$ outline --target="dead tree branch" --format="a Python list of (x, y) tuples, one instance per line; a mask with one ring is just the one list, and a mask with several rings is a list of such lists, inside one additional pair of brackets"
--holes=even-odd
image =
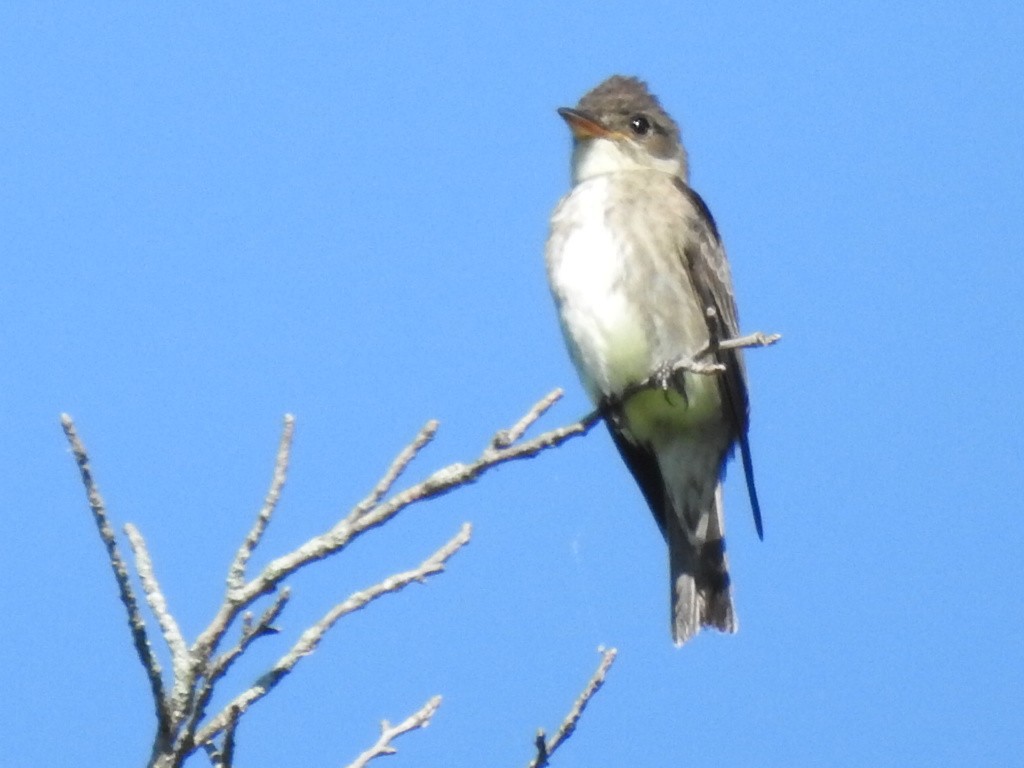
[[(563, 396), (557, 389), (534, 404), (512, 427), (497, 432), (473, 461), (446, 466), (421, 481), (393, 494), (394, 485), (438, 432), (438, 422), (430, 420), (398, 454), (366, 497), (327, 530), (275, 559), (250, 579), (246, 569), (277, 509), (286, 480), (294, 431), (294, 418), (285, 416), (270, 485), (263, 503), (228, 568), (224, 598), (212, 620), (189, 647), (160, 587), (144, 538), (135, 526), (125, 526), (142, 588), (172, 658), (171, 694), (167, 690), (129, 574), (92, 473), (89, 457), (70, 416), (62, 415), (62, 425), (79, 469), (89, 503), (125, 608), (136, 651), (149, 680), (158, 723), (150, 763), (151, 768), (179, 768), (197, 749), (205, 749), (217, 765), (230, 766), (238, 723), (249, 707), (275, 687), (302, 658), (315, 651), (325, 634), (343, 617), (386, 595), (442, 572), (449, 559), (470, 540), (471, 530), (468, 524), (416, 568), (389, 577), (333, 606), (319, 621), (305, 630), (287, 653), (215, 715), (206, 716), (215, 689), (238, 658), (259, 638), (276, 632), (274, 625), (289, 601), (290, 591), (282, 582), (313, 563), (338, 554), (360, 536), (393, 520), (400, 512), (417, 503), (433, 499), (476, 481), (491, 469), (513, 461), (530, 458), (588, 432), (610, 410), (607, 402), (575, 422), (524, 440), (525, 433)], [(551, 740), (538, 735), (535, 767), (546, 765), (548, 757), (570, 736), (590, 698), (600, 688), (617, 652), (610, 650), (569, 715)], [(701, 359), (722, 350), (771, 345), (781, 337), (759, 333), (735, 339), (715, 340), (693, 358), (673, 363), (670, 369), (717, 376), (723, 365)], [(376, 757), (393, 752), (391, 739), (427, 724), (441, 702), (438, 696), (398, 726), (383, 725), (380, 740), (352, 764), (361, 767)], [(666, 386), (663, 371), (621, 393), (618, 403), (641, 389)], [(220, 649), (236, 620), (240, 627), (237, 641), (225, 650)], [(253, 620), (257, 601), (273, 593), (276, 597)]]
[(547, 740), (544, 730), (539, 730), (535, 740), (536, 755), (527, 768), (543, 768), (548, 765), (549, 758), (573, 733), (586, 707), (592, 698), (603, 685), (607, 674), (617, 655), (617, 650), (599, 648), (602, 658), (597, 669), (552, 738)]
[(247, 563), (263, 535), (277, 506), (286, 479), (291, 447), (294, 433), (294, 417), (286, 414), (276, 457), (272, 481), (263, 505), (259, 512), (253, 525), (238, 551), (229, 569), (228, 582), (228, 589), (240, 589), (243, 585)]
[(441, 696), (434, 696), (419, 710), (394, 727), (385, 719), (381, 724), (381, 734), (376, 743), (357, 757), (347, 768), (365, 768), (371, 760), (381, 756), (393, 754), (398, 751), (390, 744), (394, 739), (412, 730), (428, 727), (442, 700)]
[(468, 524), (464, 524), (461, 530), (450, 540), (418, 567), (409, 571), (391, 576), (381, 582), (354, 594), (334, 607), (318, 621), (303, 632), (297, 642), (263, 675), (248, 689), (240, 694), (206, 725), (196, 736), (196, 742), (202, 744), (210, 740), (224, 728), (234, 710), (242, 714), (254, 703), (267, 694), (286, 676), (290, 673), (301, 659), (313, 653), (326, 633), (343, 616), (358, 610), (385, 594), (396, 592), (413, 582), (424, 582), (429, 576), (442, 572), (447, 561), (470, 540), (471, 528)]
[(110, 525), (105, 503), (93, 476), (88, 455), (69, 414), (62, 414), (61, 423), (78, 468), (101, 540), (105, 546), (122, 601), (128, 614), (128, 621), (135, 649), (149, 680), (157, 718), (157, 741), (165, 740), (170, 735), (170, 718), (167, 706), (161, 669), (149, 641), (145, 623), (131, 584), (127, 566), (119, 551), (114, 530)]
[[(135, 556), (135, 565), (146, 600), (172, 656), (172, 667), (169, 694), (124, 562), (91, 470), (88, 455), (69, 415), (62, 416), (63, 427), (79, 468), (93, 514), (126, 607), (137, 653), (149, 677), (158, 723), (150, 764), (154, 768), (178, 768), (195, 750), (204, 749), (218, 765), (230, 766), (237, 724), (250, 706), (271, 691), (304, 657), (314, 652), (327, 632), (343, 617), (382, 597), (442, 572), (449, 559), (470, 540), (471, 528), (468, 524), (417, 567), (391, 576), (337, 604), (299, 636), (290, 649), (216, 715), (206, 714), (215, 690), (236, 660), (259, 638), (277, 632), (273, 625), (289, 602), (290, 593), (283, 581), (307, 566), (338, 553), (362, 535), (389, 522), (410, 505), (432, 499), (470, 483), (500, 464), (533, 457), (589, 430), (599, 417), (593, 416), (524, 441), (523, 436), (562, 395), (557, 389), (530, 408), (513, 426), (494, 435), (475, 461), (451, 464), (404, 490), (392, 492), (397, 481), (438, 432), (438, 422), (428, 422), (408, 445), (402, 449), (367, 496), (327, 530), (272, 561), (253, 577), (246, 576), (247, 566), (275, 513), (286, 481), (294, 430), (294, 418), (286, 415), (276, 455), (271, 482), (263, 504), (228, 569), (224, 600), (211, 621), (189, 647), (161, 588), (144, 537), (136, 527), (128, 525), (125, 530)], [(398, 726), (385, 726), (378, 744), (357, 759), (357, 766), (391, 750), (390, 740), (427, 723), (441, 700), (433, 698), (425, 707)], [(255, 603), (269, 593), (276, 595), (270, 605), (257, 612)], [(240, 629), (234, 644), (224, 643), (236, 621)]]

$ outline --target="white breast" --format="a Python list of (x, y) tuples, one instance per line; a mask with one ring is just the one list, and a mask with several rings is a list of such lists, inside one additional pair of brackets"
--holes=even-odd
[(616, 236), (609, 227), (604, 213), (607, 206), (609, 176), (602, 176), (578, 184), (554, 213), (547, 252), (549, 278), (569, 350), (585, 388), (596, 402), (602, 395), (616, 392), (647, 375), (650, 364), (649, 347), (642, 314), (632, 301), (625, 284), (632, 277), (625, 272), (632, 244)]

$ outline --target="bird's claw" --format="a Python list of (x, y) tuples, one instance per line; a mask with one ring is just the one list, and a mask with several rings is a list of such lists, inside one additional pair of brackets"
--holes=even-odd
[(690, 364), (683, 366), (673, 363), (663, 362), (651, 373), (650, 380), (653, 385), (664, 393), (667, 403), (670, 399), (670, 392), (676, 392), (682, 397), (684, 404), (689, 405), (685, 382), (685, 373)]
[(658, 365), (646, 379), (641, 382), (630, 385), (618, 394), (607, 394), (598, 402), (598, 411), (603, 417), (617, 420), (626, 401), (634, 395), (646, 390), (653, 389), (662, 391), (668, 403), (672, 392), (676, 393), (682, 398), (685, 405), (690, 405), (686, 388), (686, 373), (701, 375), (717, 375), (726, 370), (726, 366), (720, 362), (699, 362), (695, 357), (671, 362), (664, 362)]

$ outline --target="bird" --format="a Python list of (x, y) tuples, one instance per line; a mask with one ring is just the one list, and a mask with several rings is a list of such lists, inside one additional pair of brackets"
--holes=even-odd
[(672, 638), (679, 647), (707, 626), (729, 634), (738, 630), (725, 547), (721, 485), (726, 465), (738, 444), (757, 534), (764, 539), (748, 437), (749, 413), (747, 377), (741, 349), (718, 348), (720, 342), (740, 336), (730, 269), (716, 222), (704, 200), (689, 185), (688, 159), (678, 127), (642, 79), (615, 74), (586, 93), (575, 106), (557, 109), (572, 133), (571, 188), (553, 210), (545, 252), (547, 276), (567, 349), (584, 389), (603, 416), (619, 453), (635, 480), (668, 546)]

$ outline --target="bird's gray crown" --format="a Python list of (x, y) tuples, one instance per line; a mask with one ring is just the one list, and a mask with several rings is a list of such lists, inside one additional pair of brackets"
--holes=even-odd
[(583, 96), (578, 103), (577, 109), (604, 121), (615, 122), (615, 118), (628, 118), (641, 113), (647, 115), (676, 142), (680, 142), (680, 132), (677, 124), (665, 111), (656, 97), (649, 91), (646, 83), (635, 77), (614, 75), (604, 81)]
[(609, 78), (583, 96), (574, 110), (560, 110), (560, 114), (568, 122), (573, 133), (574, 143), (572, 166), (574, 184), (594, 176), (616, 172), (638, 170), (654, 170), (668, 173), (685, 182), (688, 178), (687, 155), (681, 141), (679, 127), (665, 111), (643, 81), (636, 78), (616, 75)]

